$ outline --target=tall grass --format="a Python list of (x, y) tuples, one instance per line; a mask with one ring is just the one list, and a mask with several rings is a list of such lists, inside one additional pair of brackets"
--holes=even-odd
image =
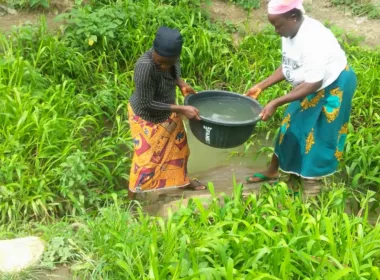
[(1, 99), (0, 127), (1, 151), (0, 183), (2, 187), (0, 205), (1, 221), (18, 220), (24, 217), (42, 218), (59, 213), (74, 213), (85, 210), (89, 205), (96, 205), (109, 190), (117, 186), (124, 187), (128, 178), (128, 164), (130, 160), (131, 142), (128, 126), (126, 120), (126, 104), (130, 91), (125, 86), (123, 80), (130, 79), (131, 72), (106, 74), (101, 72), (102, 60), (78, 53), (75, 49), (69, 48), (57, 38), (50, 36), (42, 30), (32, 30), (28, 28), (14, 33), (9, 41), (4, 36), (0, 42), (5, 55), (0, 67)]
[(258, 9), (261, 5), (261, 1), (259, 0), (229, 0), (229, 2), (231, 2), (235, 3), (245, 9), (249, 11), (249, 10), (254, 9)]
[[(332, 191), (322, 193), (317, 201), (310, 200), (307, 204), (288, 196), (288, 188), (281, 184), (274, 187), (263, 187), (260, 196), (252, 194), (242, 199), (242, 186), (236, 185), (233, 197), (211, 197), (207, 206), (201, 199), (193, 199), (174, 213), (169, 211), (166, 219), (145, 215), (139, 207), (134, 211), (123, 205), (115, 195), (112, 206), (101, 209), (96, 217), (84, 217), (79, 220), (82, 225), (77, 232), (70, 230), (71, 226), (64, 222), (53, 228), (38, 226), (33, 230), (41, 232), (49, 239), (50, 246), (44, 257), (62, 264), (70, 261), (74, 263), (72, 269), (78, 279), (331, 279), (379, 279), (380, 251), (380, 225), (368, 223), (368, 204), (373, 198), (374, 193), (369, 192), (359, 200), (362, 209), (357, 216), (345, 214), (346, 200), (350, 195), (346, 188), (337, 188)], [(58, 244), (68, 249), (65, 259), (61, 257)]]
[[(159, 26), (166, 25), (180, 29), (185, 39), (185, 47), (181, 58), (184, 78), (197, 89), (224, 89), (243, 93), (250, 86), (266, 77), (279, 65), (281, 58), (279, 39), (270, 28), (259, 34), (248, 34), (238, 47), (233, 44), (230, 33), (220, 25), (214, 24), (202, 13), (199, 1), (118, 0), (92, 6), (78, 7), (65, 16), (67, 25), (63, 35), (51, 35), (43, 25), (39, 28), (26, 27), (0, 38), (2, 54), (0, 71), (0, 223), (27, 218), (39, 219), (67, 213), (73, 214), (82, 213), (94, 206), (101, 206), (103, 201), (109, 197), (111, 191), (125, 190), (127, 185), (132, 146), (126, 115), (126, 105), (134, 87), (132, 81), (134, 63), (142, 53), (151, 47), (154, 34)], [(348, 175), (349, 183), (355, 186), (376, 186), (379, 182), (378, 175), (380, 161), (378, 140), (380, 136), (378, 111), (380, 107), (378, 91), (380, 64), (380, 52), (344, 44), (349, 59), (359, 78), (359, 87), (355, 97), (350, 132), (342, 169)], [(264, 104), (274, 97), (285, 93), (288, 86), (284, 84), (268, 90), (259, 101)], [(259, 124), (261, 130), (274, 130), (281, 119), (281, 109), (271, 122)]]
[(333, 0), (329, 1), (334, 5), (339, 6), (345, 6), (349, 7), (352, 11), (352, 15), (353, 14), (357, 16), (368, 16), (368, 18), (373, 19), (379, 19), (380, 17), (380, 8), (379, 4), (375, 1), (367, 0)]

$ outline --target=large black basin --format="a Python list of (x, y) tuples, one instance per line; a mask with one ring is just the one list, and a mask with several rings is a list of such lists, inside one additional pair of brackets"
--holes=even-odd
[[(257, 123), (261, 118), (259, 115), (262, 109), (259, 103), (253, 99), (240, 94), (225, 91), (214, 90), (210, 91), (202, 91), (196, 94), (188, 95), (185, 99), (185, 105), (194, 106), (200, 110), (201, 121), (193, 120), (189, 120), (190, 128), (192, 132), (198, 140), (207, 145), (212, 147), (225, 149), (239, 146), (245, 143), (252, 134)], [(252, 118), (247, 118), (241, 121), (218, 121), (213, 118), (204, 116), (204, 113), (201, 108), (202, 102), (207, 102), (208, 105), (211, 102), (218, 102), (218, 100), (223, 100), (224, 102), (228, 102), (228, 106), (246, 106), (250, 106), (252, 110)], [(207, 110), (204, 107), (203, 110)]]

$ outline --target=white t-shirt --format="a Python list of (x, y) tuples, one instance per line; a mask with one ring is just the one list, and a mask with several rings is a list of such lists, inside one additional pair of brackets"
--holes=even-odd
[(295, 87), (303, 82), (314, 83), (323, 80), (322, 89), (330, 85), (338, 78), (340, 74), (345, 68), (347, 64), (347, 59), (345, 54), (332, 32), (317, 20), (304, 16), (304, 20), (297, 34), (294, 38), (282, 38), (282, 67), (285, 78)]

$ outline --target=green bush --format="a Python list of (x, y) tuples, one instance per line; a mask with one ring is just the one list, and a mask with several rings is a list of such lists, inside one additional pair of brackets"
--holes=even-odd
[[(259, 197), (253, 193), (242, 199), (242, 186), (235, 186), (234, 196), (218, 198), (214, 196), (205, 207), (205, 201), (198, 198), (191, 200), (174, 213), (169, 210), (167, 219), (145, 215), (139, 207), (136, 212), (118, 205), (118, 199), (114, 196), (114, 204), (99, 211), (97, 217), (90, 217), (79, 220), (81, 225), (79, 232), (67, 237), (67, 228), (51, 239), (48, 256), (55, 256), (54, 252), (61, 252), (55, 243), (62, 244), (66, 237), (69, 241), (66, 257), (74, 258), (75, 264), (72, 268), (78, 279), (260, 279), (378, 279), (380, 275), (380, 225), (371, 225), (368, 218), (369, 201), (373, 199), (374, 193), (369, 192), (359, 200), (362, 214), (357, 216), (345, 214), (346, 201), (350, 196), (344, 188), (338, 188), (328, 193), (322, 193), (318, 201), (303, 203), (298, 199), (290, 198), (286, 185), (280, 184), (275, 187), (271, 186), (264, 186)], [(60, 255), (55, 258), (61, 263), (66, 263)]]
[(49, 8), (50, 4), (50, 0), (6, 0), (7, 4), (16, 8), (41, 8), (39, 7), (45, 8)]
[(369, 0), (332, 0), (331, 2), (335, 5), (343, 5), (347, 6), (351, 8), (354, 15), (358, 15), (361, 16), (366, 15), (370, 18), (375, 19), (379, 19), (380, 17), (380, 6), (373, 3), (373, 1)]
[(228, 0), (242, 7), (247, 10), (253, 9), (257, 9), (260, 8), (261, 2), (260, 0)]
[[(160, 1), (141, 1), (123, 0), (112, 4), (93, 7), (78, 7), (66, 16), (68, 25), (63, 36), (53, 36), (43, 27), (36, 29), (25, 27), (0, 40), (2, 52), (0, 63), (0, 166), (0, 223), (25, 218), (38, 219), (56, 215), (81, 213), (101, 205), (111, 191), (126, 190), (132, 151), (132, 143), (127, 121), (126, 106), (133, 89), (133, 66), (139, 56), (152, 46), (152, 41), (157, 28), (162, 25), (179, 28), (184, 35), (185, 45), (181, 59), (184, 77), (197, 89), (225, 89), (242, 93), (250, 86), (271, 74), (281, 62), (280, 40), (271, 29), (245, 37), (239, 47), (233, 44), (231, 36), (221, 25), (213, 24), (202, 13), (198, 6), (189, 6), (187, 1), (170, 2), (173, 5), (162, 5)], [(341, 168), (348, 177), (347, 185), (371, 187), (379, 184), (378, 174), (380, 164), (378, 140), (380, 136), (378, 114), (380, 106), (378, 91), (380, 64), (380, 51), (366, 50), (343, 42), (351, 64), (359, 77), (359, 86), (355, 96), (345, 156)], [(266, 91), (259, 101), (263, 104), (289, 90), (289, 85), (281, 84)], [(259, 125), (261, 131), (275, 131), (281, 119), (282, 109), (270, 121)]]

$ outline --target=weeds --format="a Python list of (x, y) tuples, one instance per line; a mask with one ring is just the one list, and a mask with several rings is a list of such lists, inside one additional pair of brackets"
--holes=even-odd
[[(141, 54), (151, 47), (154, 34), (159, 26), (166, 25), (180, 29), (185, 39), (185, 44), (181, 59), (183, 76), (198, 90), (219, 88), (243, 93), (251, 86), (271, 74), (281, 61), (280, 41), (271, 28), (253, 36), (246, 36), (238, 47), (234, 45), (230, 34), (219, 25), (211, 23), (202, 13), (198, 2), (145, 0), (141, 1), (119, 0), (93, 6), (76, 6), (70, 14), (65, 15), (68, 24), (62, 36), (48, 34), (43, 24), (40, 28), (25, 27), (14, 31), (7, 39), (4, 35), (0, 40), (3, 57), (0, 64), (0, 178), (0, 220), (2, 224), (10, 220), (33, 219), (42, 219), (65, 214), (78, 214), (100, 206), (112, 191), (124, 192), (127, 186), (132, 146), (127, 120), (126, 105), (133, 89), (132, 79), (134, 63)], [(378, 111), (380, 107), (378, 93), (380, 52), (360, 48), (343, 39), (342, 43), (360, 82), (355, 96), (345, 156), (341, 166), (351, 185), (369, 187), (378, 186), (379, 146), (376, 140), (380, 136)], [(258, 100), (264, 104), (276, 96), (284, 94), (290, 86), (283, 84), (269, 89)], [(280, 110), (271, 121), (258, 126), (259, 131), (273, 131), (277, 126), (284, 111)]]
[[(188, 206), (182, 208), (174, 214), (169, 212), (166, 222), (160, 218), (150, 218), (141, 214), (135, 217), (126, 212), (113, 208), (104, 209), (90, 226), (91, 235), (88, 239), (86, 247), (91, 248), (97, 257), (93, 267), (82, 275), (98, 278), (114, 279), (126, 274), (132, 279), (168, 279), (254, 279), (258, 278), (275, 279), (300, 279), (318, 277), (322, 279), (331, 279), (332, 275), (337, 274), (336, 279), (344, 276), (376, 279), (380, 257), (378, 239), (380, 232), (378, 226), (374, 227), (366, 223), (366, 218), (350, 217), (344, 213), (346, 192), (342, 189), (321, 197), (317, 207), (290, 199), (287, 195), (287, 187), (279, 184), (276, 188), (264, 189), (261, 197), (252, 194), (243, 200), (241, 196), (241, 186), (236, 186), (234, 197), (214, 198), (206, 209), (198, 199), (190, 200)], [(118, 250), (105, 250), (105, 241), (109, 249), (118, 247)]]
[(261, 2), (260, 0), (228, 0), (231, 2), (235, 3), (240, 6), (247, 10), (256, 9), (260, 8)]
[(375, 4), (374, 3), (373, 1), (369, 0), (331, 0), (331, 2), (335, 5), (341, 5), (348, 6), (352, 11), (354, 15), (361, 16), (367, 16), (372, 19), (379, 19), (380, 17), (380, 6)]
[(19, 9), (26, 8), (49, 8), (50, 4), (50, 1), (48, 0), (6, 0), (7, 4), (11, 6)]
[[(69, 259), (75, 262), (72, 269), (77, 279), (165, 279), (378, 279), (380, 260), (380, 224), (371, 224), (368, 217), (369, 203), (375, 199), (373, 192), (359, 198), (360, 211), (357, 216), (346, 214), (346, 201), (353, 196), (344, 188), (336, 188), (304, 203), (299, 200), (289, 197), (286, 185), (280, 184), (275, 187), (263, 186), (260, 195), (250, 194), (242, 198), (242, 185), (235, 185), (233, 197), (211, 195), (207, 204), (199, 199), (191, 199), (174, 213), (169, 210), (167, 218), (146, 216), (139, 207), (134, 211), (127, 205), (120, 203), (120, 198), (114, 196), (112, 205), (100, 210), (96, 217), (86, 216), (77, 219), (83, 226), (74, 232), (69, 222), (59, 222), (54, 228), (38, 226), (34, 230), (40, 232), (49, 240), (50, 245), (44, 259), (57, 264), (63, 264)], [(209, 190), (214, 193), (212, 185)]]
[[(379, 153), (380, 101), (378, 91), (380, 64), (380, 52), (360, 48), (356, 37), (344, 37), (340, 30), (334, 29), (348, 55), (350, 63), (358, 75), (359, 87), (354, 98), (345, 155), (341, 167), (347, 178), (347, 186), (357, 187), (364, 195), (345, 188), (332, 187), (332, 191), (322, 193), (318, 199), (302, 202), (289, 196), (287, 187), (283, 184), (262, 187), (260, 195), (252, 194), (242, 197), (242, 186), (234, 185), (234, 197), (217, 197), (211, 184), (210, 191), (212, 195), (207, 206), (199, 199), (192, 199), (175, 213), (169, 211), (166, 219), (144, 215), (140, 207), (124, 203), (132, 150), (132, 143), (127, 120), (126, 106), (133, 89), (132, 79), (135, 60), (151, 46), (155, 31), (161, 24), (179, 28), (184, 35), (185, 45), (181, 59), (183, 76), (198, 90), (220, 88), (242, 93), (276, 69), (281, 61), (280, 40), (271, 29), (244, 38), (238, 47), (232, 43), (231, 31), (209, 21), (200, 11), (200, 1), (178, 0), (94, 1), (93, 6), (77, 6), (71, 13), (64, 16), (68, 23), (63, 35), (50, 35), (43, 24), (39, 28), (25, 27), (14, 31), (9, 37), (1, 36), (0, 87), (0, 238), (11, 238), (19, 235), (32, 234), (42, 236), (49, 244), (41, 265), (43, 269), (70, 263), (78, 279), (126, 279), (172, 279), (380, 279), (380, 229), (377, 221), (370, 221), (370, 207), (378, 207), (375, 193), (367, 188), (378, 191), (380, 158)], [(267, 140), (273, 136), (283, 113), (280, 109), (271, 122), (259, 124), (258, 130), (267, 133)], [(267, 90), (259, 99), (262, 104), (287, 91), (290, 86), (282, 84)], [(346, 203), (348, 199), (356, 201), (359, 207), (357, 216), (347, 214)], [(5, 279), (34, 279), (32, 270), (19, 275), (12, 275)], [(246, 145), (258, 145), (254, 135)], [(264, 147), (260, 152), (269, 154), (274, 150)]]

